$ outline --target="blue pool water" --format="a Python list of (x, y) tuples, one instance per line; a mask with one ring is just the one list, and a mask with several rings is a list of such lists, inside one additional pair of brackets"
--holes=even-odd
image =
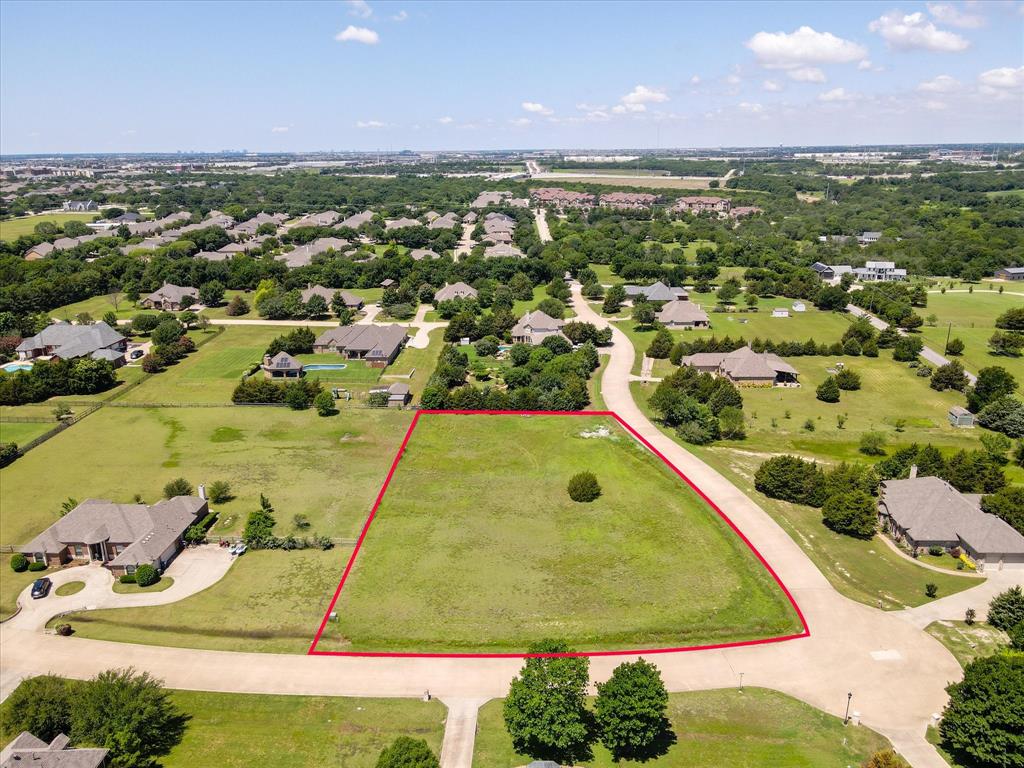
[(342, 370), (346, 368), (348, 364), (309, 364), (303, 366), (304, 371), (315, 371), (338, 370)]
[(21, 362), (10, 362), (2, 366), (2, 370), (8, 373), (15, 373), (19, 371), (27, 371), (31, 369), (32, 365), (31, 363)]

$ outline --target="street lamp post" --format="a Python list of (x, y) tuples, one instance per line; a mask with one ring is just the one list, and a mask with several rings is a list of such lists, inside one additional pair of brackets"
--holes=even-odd
[(849, 716), (850, 706), (852, 698), (852, 692), (848, 692), (848, 697), (846, 709), (846, 713), (844, 719), (844, 725), (848, 724), (849, 720)]
[(739, 672), (739, 679), (740, 677), (739, 686), (741, 693), (743, 689), (743, 678), (744, 674), (743, 672)]

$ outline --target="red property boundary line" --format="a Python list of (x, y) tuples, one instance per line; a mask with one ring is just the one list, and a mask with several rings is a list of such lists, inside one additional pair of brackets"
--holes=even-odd
[[(811, 633), (805, 617), (792, 594), (772, 567), (740, 529), (699, 487), (631, 426), (613, 411), (516, 411), (494, 410), (427, 410), (417, 411), (392, 462), (389, 471), (367, 518), (307, 654), (311, 655), (353, 657), (456, 658), (503, 658), (627, 656), (687, 652), (769, 644), (809, 637)], [(543, 654), (515, 653), (473, 653), (320, 651), (317, 647), (381, 503), (419, 420), (423, 414), (436, 415), (482, 416), (486, 415), (509, 416), (602, 416), (612, 418), (663, 462), (724, 520), (753, 553), (781, 589), (798, 616), (803, 628), (802, 632), (781, 636), (743, 641), (678, 647)]]

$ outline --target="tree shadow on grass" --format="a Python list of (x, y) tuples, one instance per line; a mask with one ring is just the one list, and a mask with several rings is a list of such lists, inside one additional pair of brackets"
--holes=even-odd
[(641, 748), (620, 750), (613, 752), (613, 760), (617, 763), (623, 760), (628, 760), (643, 763), (663, 757), (677, 742), (677, 738), (667, 718), (662, 718), (660, 732), (650, 744)]

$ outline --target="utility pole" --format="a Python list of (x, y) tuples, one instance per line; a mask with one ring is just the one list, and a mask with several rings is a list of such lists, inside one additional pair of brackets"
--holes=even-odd
[(950, 339), (951, 331), (951, 322), (950, 320), (947, 331), (947, 336), (944, 348), (944, 355), (948, 353), (948, 347)]

